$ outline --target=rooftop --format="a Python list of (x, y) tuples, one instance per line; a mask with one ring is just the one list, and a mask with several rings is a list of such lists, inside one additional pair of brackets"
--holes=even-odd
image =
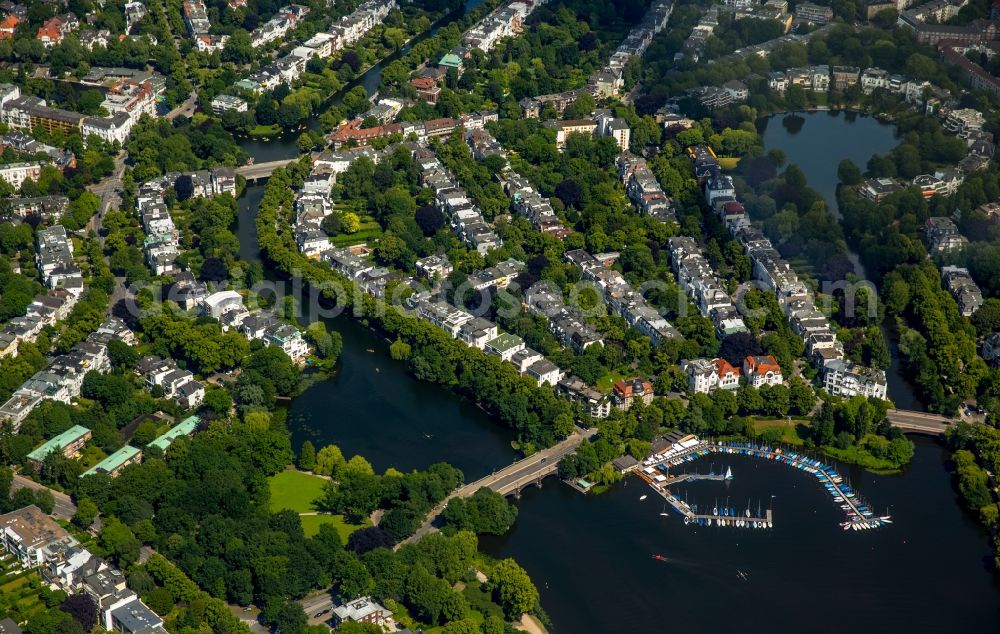
[(160, 436), (149, 443), (149, 446), (154, 446), (159, 448), (164, 451), (171, 445), (173, 441), (182, 436), (189, 436), (193, 434), (197, 428), (200, 420), (197, 416), (192, 416), (187, 418)]
[(130, 445), (126, 445), (121, 448), (107, 457), (92, 468), (84, 473), (81, 477), (101, 473), (110, 473), (121, 467), (125, 463), (132, 459), (142, 451)]
[(46, 442), (28, 454), (27, 459), (42, 462), (52, 451), (61, 451), (67, 446), (84, 436), (91, 433), (91, 430), (79, 425), (74, 426)]

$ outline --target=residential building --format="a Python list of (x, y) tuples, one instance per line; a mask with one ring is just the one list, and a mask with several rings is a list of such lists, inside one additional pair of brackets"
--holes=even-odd
[(551, 127), (556, 130), (556, 145), (557, 149), (562, 150), (565, 148), (568, 138), (572, 134), (584, 134), (588, 136), (593, 136), (597, 129), (597, 121), (589, 119), (581, 119), (579, 120), (568, 120), (551, 122)]
[(875, 202), (879, 202), (891, 194), (905, 188), (905, 185), (897, 179), (891, 178), (873, 178), (865, 181), (859, 189), (859, 194), (864, 197)]
[(649, 405), (652, 401), (654, 397), (654, 392), (652, 384), (647, 380), (640, 378), (633, 379), (616, 382), (613, 387), (612, 398), (613, 405), (617, 408), (627, 410), (637, 403), (644, 405)]
[(416, 269), (417, 275), (429, 280), (442, 280), (448, 277), (453, 271), (452, 265), (445, 254), (436, 254), (416, 260)]
[(265, 330), (265, 334), (263, 340), (266, 345), (275, 345), (281, 348), (292, 360), (297, 362), (304, 361), (309, 353), (309, 346), (298, 329), (289, 324), (275, 324)]
[(105, 624), (108, 630), (130, 634), (166, 634), (162, 619), (142, 602), (133, 595), (124, 600), (124, 604), (105, 611)]
[(721, 389), (726, 389), (733, 390), (738, 389), (740, 382), (740, 368), (733, 366), (724, 359), (719, 358), (712, 360), (716, 369), (717, 379), (717, 387)]
[(196, 432), (201, 420), (196, 416), (190, 416), (155, 439), (150, 442), (148, 446), (156, 447), (165, 452), (176, 439), (183, 437), (190, 437)]
[(246, 112), (248, 109), (248, 103), (243, 99), (232, 95), (220, 94), (213, 98), (211, 102), (211, 108), (215, 114), (220, 115), (228, 111), (239, 112)]
[(823, 386), (830, 394), (849, 398), (856, 395), (885, 399), (887, 391), (886, 372), (862, 366), (846, 360), (832, 360), (827, 363), (824, 369)]
[(707, 394), (716, 388), (718, 381), (718, 377), (714, 363), (707, 359), (700, 358), (685, 361), (680, 365), (688, 377), (688, 388), (690, 392), (696, 394), (698, 393)]
[(30, 505), (0, 516), (0, 540), (7, 551), (16, 557), (23, 568), (34, 568), (42, 566), (46, 563), (45, 548), (54, 543), (74, 539), (56, 521), (42, 511), (38, 506)]
[(7, 181), (15, 190), (19, 190), (25, 181), (29, 179), (37, 181), (42, 169), (45, 165), (45, 162), (25, 162), (11, 163), (0, 166), (0, 179)]
[(51, 17), (43, 23), (36, 33), (36, 39), (42, 43), (46, 48), (54, 47), (62, 42), (63, 38), (74, 30), (79, 27), (79, 20), (71, 13)]
[(192, 37), (196, 38), (202, 35), (206, 35), (211, 27), (206, 8), (204, 3), (200, 0), (185, 0), (182, 5), (183, 16), (186, 25)]
[(924, 233), (929, 251), (933, 254), (945, 254), (957, 252), (965, 248), (970, 242), (961, 235), (954, 221), (947, 217), (931, 217), (925, 222)]
[(783, 383), (783, 377), (781, 367), (772, 355), (767, 355), (763, 356), (746, 356), (742, 365), (742, 372), (747, 382), (751, 387), (758, 388), (764, 385), (779, 385)]
[(808, 2), (802, 2), (797, 5), (795, 11), (796, 18), (801, 21), (821, 24), (825, 24), (833, 19), (833, 10), (828, 6), (823, 6)]
[(499, 336), (487, 342), (484, 349), (486, 353), (500, 358), (504, 361), (511, 361), (515, 353), (525, 348), (524, 340), (516, 335), (508, 333), (501, 333)]
[(50, 453), (60, 453), (67, 458), (73, 458), (79, 456), (81, 450), (92, 437), (92, 430), (75, 424), (73, 427), (45, 442), (27, 455), (27, 459), (35, 471), (40, 471), (45, 460)]
[(960, 313), (965, 317), (969, 317), (983, 305), (983, 294), (969, 273), (967, 269), (954, 266), (944, 266), (941, 270), (943, 285), (953, 296), (957, 302)]
[(581, 405), (585, 412), (594, 418), (603, 419), (610, 415), (611, 405), (610, 399), (575, 376), (561, 379), (557, 385), (559, 392), (567, 396), (570, 401)]
[(107, 457), (89, 470), (83, 473), (80, 477), (104, 473), (108, 475), (112, 478), (116, 478), (128, 466), (140, 463), (142, 458), (142, 451), (130, 445), (125, 445)]
[(373, 624), (379, 626), (385, 626), (392, 618), (392, 612), (381, 605), (370, 597), (361, 597), (334, 608), (332, 620), (335, 627), (345, 622), (350, 621)]
[(524, 374), (534, 379), (539, 387), (546, 384), (553, 386), (557, 385), (564, 375), (563, 371), (557, 366), (549, 360), (543, 358), (534, 362), (525, 370)]

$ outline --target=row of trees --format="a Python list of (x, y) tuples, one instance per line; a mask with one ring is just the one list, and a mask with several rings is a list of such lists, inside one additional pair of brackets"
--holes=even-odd
[(333, 280), (345, 288), (354, 290), (348, 298), (324, 297), (331, 301), (345, 301), (344, 308), (366, 317), (393, 339), (398, 338), (410, 347), (409, 364), (417, 378), (434, 382), (455, 390), (482, 404), (488, 411), (517, 432), (527, 452), (535, 447), (551, 445), (572, 431), (573, 421), (569, 404), (555, 396), (551, 389), (537, 388), (532, 380), (519, 376), (515, 368), (451, 338), (438, 328), (396, 310), (380, 310), (375, 301), (325, 266), (305, 258), (298, 253), (291, 232), (276, 230), (278, 218), (287, 218), (293, 211), (292, 183), (299, 183), (308, 169), (307, 163), (277, 172), (270, 179), (258, 213), (257, 228), (262, 251), (279, 270), (289, 273), (297, 270), (311, 285)]

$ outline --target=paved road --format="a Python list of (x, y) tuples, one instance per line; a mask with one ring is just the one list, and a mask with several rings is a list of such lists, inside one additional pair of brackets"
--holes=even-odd
[[(330, 619), (332, 615), (332, 609), (335, 605), (332, 596), (329, 592), (323, 592), (319, 594), (310, 595), (299, 600), (299, 602), (307, 616), (309, 626), (323, 623)], [(319, 617), (314, 615), (322, 613)]]
[(276, 169), (286, 166), (299, 160), (297, 157), (293, 159), (286, 159), (246, 165), (236, 168), (235, 172), (240, 175), (244, 176), (247, 180), (252, 180), (267, 177)]
[(184, 102), (166, 114), (164, 118), (171, 121), (177, 117), (183, 115), (189, 118), (192, 117), (197, 109), (197, 93), (192, 91)]
[(892, 425), (906, 431), (936, 434), (943, 433), (954, 424), (954, 420), (946, 416), (906, 410), (889, 410), (886, 415)]
[[(77, 510), (69, 495), (56, 491), (50, 489), (54, 498), (54, 503), (52, 515), (57, 518), (67, 520), (71, 519)], [(25, 487), (35, 491), (48, 488), (26, 477), (14, 473), (11, 488), (12, 492)]]

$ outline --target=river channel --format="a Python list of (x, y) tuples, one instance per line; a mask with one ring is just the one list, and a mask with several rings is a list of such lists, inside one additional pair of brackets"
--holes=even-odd
[[(437, 33), (439, 29), (460, 19), (482, 4), (486, 0), (467, 0), (461, 8), (446, 15), (433, 24), (430, 29), (417, 35), (398, 51), (380, 60), (328, 98), (322, 109), (341, 102), (344, 96), (357, 86), (363, 86), (370, 98), (380, 87), (383, 68), (405, 55), (411, 50), (412, 46)], [(258, 163), (295, 158), (301, 154), (297, 146), (297, 140), (301, 131), (287, 131), (272, 139), (264, 139), (245, 137), (237, 140), (240, 147)], [(318, 129), (318, 116), (312, 116), (306, 125), (311, 129)]]
[[(877, 511), (889, 510), (896, 523), (870, 532), (845, 532), (838, 527), (843, 515), (813, 479), (784, 466), (743, 457), (715, 457), (714, 469), (731, 466), (735, 477), (729, 483), (699, 482), (677, 491), (702, 506), (773, 507), (775, 527), (771, 530), (690, 527), (675, 515), (662, 516), (663, 502), (639, 480), (631, 477), (602, 495), (583, 495), (551, 478), (519, 499), (519, 517), (511, 533), (501, 538), (481, 537), (481, 548), (491, 556), (515, 558), (534, 578), (556, 633), (667, 632), (682, 629), (752, 632), (843, 632), (852, 627), (887, 633), (944, 631), (993, 632), (1000, 630), (1000, 584), (989, 569), (991, 553), (987, 536), (960, 508), (950, 481), (945, 448), (930, 439), (918, 438), (912, 465), (897, 476), (876, 476), (843, 465), (837, 467)], [(338, 444), (346, 455), (363, 454), (377, 470), (422, 468), (443, 459), (464, 470), (468, 482), (515, 459), (510, 434), (473, 405), (437, 387), (417, 381), (388, 356), (386, 342), (358, 323), (341, 316), (328, 324), (343, 334), (344, 348), (337, 374), (314, 384), (289, 405), (289, 424), (296, 448), (305, 440)], [(238, 234), (244, 261), (259, 258), (253, 219), (264, 188), (252, 185), (240, 200)], [(820, 177), (786, 146), (790, 161), (801, 165), (811, 185), (828, 196)], [(687, 465), (689, 470), (706, 471), (711, 463), (707, 459)], [(857, 144), (870, 139), (872, 134), (851, 134)], [(835, 188), (837, 155), (830, 164)], [(783, 147), (766, 134), (769, 147)], [(811, 117), (799, 134), (811, 127)]]
[[(840, 161), (848, 158), (863, 170), (872, 155), (887, 153), (898, 144), (895, 126), (853, 111), (812, 111), (783, 114), (763, 119), (757, 123), (766, 149), (780, 149), (787, 155), (787, 164), (796, 164), (805, 175), (807, 183), (823, 197), (828, 207), (837, 218), (841, 218), (836, 198), (839, 181), (837, 172)], [(925, 407), (907, 380), (900, 359), (896, 340), (888, 331), (882, 330), (890, 349), (891, 363), (886, 373), (889, 397), (898, 408), (921, 411)], [(868, 278), (856, 251), (849, 250), (849, 258), (862, 278)]]

